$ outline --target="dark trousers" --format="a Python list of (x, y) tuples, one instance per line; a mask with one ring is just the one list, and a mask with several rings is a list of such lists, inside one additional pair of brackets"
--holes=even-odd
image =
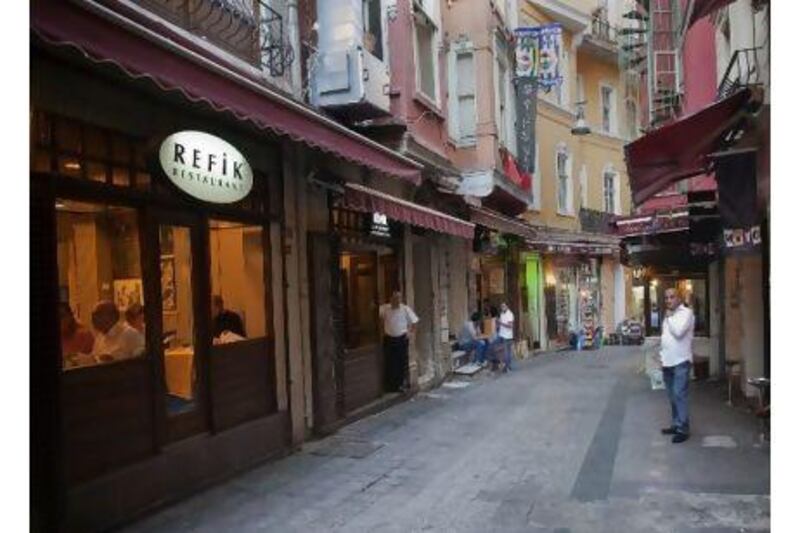
[(690, 376), (690, 368), (691, 364), (689, 360), (672, 367), (663, 367), (663, 375), (665, 386), (671, 406), (671, 426), (681, 433), (689, 434), (689, 406), (688, 395)]
[(408, 359), (409, 341), (406, 335), (397, 337), (393, 337), (386, 335), (383, 340), (384, 362), (384, 383), (386, 391), (398, 391), (403, 386), (407, 384)]

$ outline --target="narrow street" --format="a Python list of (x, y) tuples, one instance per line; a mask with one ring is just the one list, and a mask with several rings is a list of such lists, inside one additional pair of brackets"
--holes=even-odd
[(726, 405), (723, 385), (693, 383), (691, 393), (692, 439), (676, 446), (658, 430), (668, 423), (668, 406), (664, 391), (652, 391), (640, 372), (639, 348), (608, 347), (598, 351), (545, 354), (518, 365), (518, 370), (510, 375), (484, 373), (473, 380), (454, 381), (379, 414), (360, 421), (323, 440), (307, 443), (299, 453), (267, 464), (149, 516), (125, 530), (130, 532), (315, 531), (507, 531), (608, 532), (769, 531), (769, 445), (762, 445), (754, 416)]

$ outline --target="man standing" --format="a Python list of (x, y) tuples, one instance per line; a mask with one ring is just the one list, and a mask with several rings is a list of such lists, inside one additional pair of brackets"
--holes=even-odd
[(385, 304), (380, 307), (379, 314), (383, 324), (384, 337), (383, 341), (385, 376), (385, 383), (387, 391), (403, 391), (409, 386), (407, 377), (408, 365), (409, 335), (413, 335), (415, 324), (420, 320), (412, 309), (401, 302), (401, 294), (399, 290), (394, 290), (389, 304)]
[(500, 309), (500, 314), (498, 320), (498, 340), (503, 343), (504, 357), (504, 364), (503, 373), (512, 370), (512, 353), (513, 337), (514, 315), (505, 302), (502, 302)]
[(662, 429), (662, 434), (673, 435), (672, 443), (681, 443), (689, 438), (688, 392), (690, 371), (692, 359), (692, 344), (695, 318), (692, 310), (683, 305), (675, 289), (670, 288), (665, 291), (666, 307), (666, 313), (662, 326), (661, 344), (660, 355), (665, 386), (671, 405), (672, 422), (670, 427)]

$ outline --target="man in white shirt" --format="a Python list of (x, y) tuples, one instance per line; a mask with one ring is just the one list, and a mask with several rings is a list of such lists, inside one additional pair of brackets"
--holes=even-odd
[(504, 365), (503, 372), (507, 372), (512, 370), (512, 353), (513, 337), (514, 315), (505, 302), (502, 302), (500, 309), (500, 314), (498, 318), (498, 342), (502, 342), (504, 353)]
[(410, 307), (402, 303), (400, 291), (393, 291), (389, 305), (385, 304), (380, 307), (379, 313), (382, 323), (384, 336), (383, 341), (385, 377), (385, 386), (388, 391), (401, 391), (409, 386), (407, 376), (408, 364), (409, 335), (413, 335), (415, 324), (420, 320)]
[(692, 359), (692, 344), (695, 318), (692, 310), (683, 305), (675, 289), (670, 288), (665, 291), (666, 315), (663, 321), (662, 328), (660, 355), (665, 386), (671, 405), (672, 422), (670, 427), (662, 429), (662, 434), (673, 435), (672, 443), (680, 443), (686, 441), (689, 437), (688, 389)]
[(141, 356), (145, 349), (145, 341), (144, 336), (125, 321), (120, 321), (120, 312), (112, 301), (101, 301), (96, 305), (91, 317), (92, 323), (97, 333), (92, 354), (97, 362), (105, 363)]

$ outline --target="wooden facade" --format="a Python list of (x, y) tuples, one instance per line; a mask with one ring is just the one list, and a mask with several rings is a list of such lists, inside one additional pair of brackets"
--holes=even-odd
[[(31, 283), (31, 378), (33, 530), (96, 531), (117, 525), (148, 509), (288, 450), (290, 435), (289, 411), (279, 410), (277, 369), (289, 366), (276, 364), (275, 335), (272, 310), (284, 302), (272, 302), (273, 275), (283, 276), (282, 268), (273, 264), (271, 235), (280, 234), (283, 221), (281, 155), (274, 139), (234, 119), (159, 90), (155, 85), (131, 80), (75, 56), (51, 50), (39, 42), (32, 49), (31, 94), (31, 264), (36, 266)], [(59, 340), (59, 304), (64, 298), (59, 282), (57, 210), (67, 203), (118, 207), (134, 214), (137, 253), (128, 258), (140, 272), (145, 316), (145, 352), (141, 357), (71, 369), (64, 368)], [(263, 250), (257, 270), (266, 293), (260, 313), (265, 317), (264, 331), (250, 339), (228, 344), (212, 344), (210, 220), (257, 228)], [(192, 199), (175, 187), (154, 167), (154, 141), (172, 132), (194, 129), (224, 138), (245, 153), (255, 172), (253, 189), (246, 199), (232, 205), (209, 204)], [(192, 319), (192, 366), (190, 372), (194, 385), (191, 408), (176, 414), (168, 409), (165, 376), (165, 309), (159, 240), (165, 224), (184, 229), (190, 238), (189, 294), (184, 294)]]

